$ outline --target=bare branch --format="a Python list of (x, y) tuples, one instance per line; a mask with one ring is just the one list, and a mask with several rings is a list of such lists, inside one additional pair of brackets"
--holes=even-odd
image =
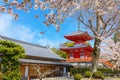
[(106, 24), (105, 21), (104, 21), (102, 16), (99, 16), (100, 19), (104, 25)]
[(89, 27), (89, 25), (84, 22), (84, 21), (79, 18), (77, 19), (85, 25), (85, 26)]
[[(110, 16), (110, 18), (106, 21), (105, 25), (108, 25), (108, 24), (111, 20), (114, 20), (117, 16), (119, 14), (119, 11), (118, 11)], [(113, 15), (113, 16), (112, 15)], [(112, 17), (111, 17), (112, 16)]]
[(94, 35), (98, 35), (97, 34), (92, 24), (92, 21), (90, 19), (89, 22), (90, 26), (87, 27), (90, 28), (94, 34)]

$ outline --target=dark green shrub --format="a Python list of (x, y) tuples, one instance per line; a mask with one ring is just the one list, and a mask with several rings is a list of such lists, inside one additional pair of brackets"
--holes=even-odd
[(104, 80), (104, 77), (102, 73), (103, 72), (97, 71), (93, 73), (93, 78), (98, 78)]
[(101, 79), (104, 80), (105, 77), (103, 76), (101, 76)]
[(72, 76), (72, 73), (70, 71), (70, 76)]
[(80, 74), (75, 74), (74, 76), (74, 80), (80, 80), (82, 77), (82, 75)]
[(105, 74), (113, 73), (112, 72), (112, 70), (110, 69), (104, 68), (102, 69), (98, 69), (98, 71), (100, 71)]
[(0, 72), (0, 80), (3, 80), (4, 78), (4, 76), (2, 72)]
[[(117, 77), (120, 72), (120, 70), (113, 70), (106, 68), (102, 68), (97, 70), (101, 72), (105, 75), (103, 76), (106, 76), (117, 75)], [(90, 69), (88, 68), (70, 68), (70, 71), (72, 75), (79, 73), (83, 75), (85, 75), (83, 73), (87, 72), (85, 71), (90, 71)]]
[(86, 72), (86, 71), (90, 71), (89, 70), (88, 68), (70, 68), (70, 71), (72, 75), (79, 73), (82, 74)]
[(88, 71), (87, 70), (84, 74), (85, 77), (88, 78), (92, 75), (92, 72)]
[(101, 71), (104, 75), (105, 76), (114, 76), (114, 75), (119, 77), (120, 70), (114, 70), (106, 68), (102, 68), (104, 69), (98, 69), (98, 71)]

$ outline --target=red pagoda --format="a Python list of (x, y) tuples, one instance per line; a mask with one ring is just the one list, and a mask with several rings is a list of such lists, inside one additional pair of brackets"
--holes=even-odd
[(61, 47), (60, 49), (63, 51), (67, 52), (68, 56), (68, 59), (65, 61), (73, 63), (80, 62), (90, 62), (91, 60), (92, 53), (93, 49), (91, 46), (86, 44), (86, 41), (94, 39), (86, 32), (85, 32), (78, 30), (78, 31), (68, 35), (63, 36), (65, 37), (65, 38), (74, 42), (75, 42), (74, 46), (72, 47)]
[[(66, 59), (66, 62), (70, 62), (73, 66), (77, 66), (86, 65), (90, 66), (92, 61), (92, 53), (93, 49), (90, 45), (86, 44), (86, 40), (87, 41), (94, 39), (86, 32), (84, 32), (79, 30), (76, 32), (71, 33), (73, 34), (65, 35), (64, 37), (69, 40), (75, 42), (75, 44), (71, 47), (61, 47), (60, 50), (67, 52), (68, 56), (68, 59)], [(108, 61), (100, 60), (98, 61), (103, 63), (102, 64), (104, 63), (105, 64), (109, 66), (111, 66)]]

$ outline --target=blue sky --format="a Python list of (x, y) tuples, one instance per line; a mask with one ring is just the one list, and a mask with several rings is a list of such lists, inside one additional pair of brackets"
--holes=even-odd
[[(64, 37), (65, 34), (68, 34), (78, 30), (77, 25), (77, 21), (73, 18), (67, 18), (63, 24), (61, 24), (61, 28), (59, 32), (56, 32), (56, 28), (53, 26), (52, 25), (48, 27), (43, 23), (45, 19), (44, 18), (44, 13), (46, 13), (45, 11), (31, 10), (31, 11), (27, 13), (23, 11), (20, 11), (16, 10), (15, 13), (16, 11), (19, 15), (19, 16), (18, 20), (14, 20), (14, 17), (8, 14), (2, 14), (1, 12), (0, 17), (0, 35), (2, 35), (13, 38), (15, 39), (24, 41), (36, 44), (39, 44), (44, 46), (49, 45), (51, 47), (59, 47), (60, 44), (67, 41)], [(86, 31), (88, 31), (88, 29), (82, 27), (84, 25), (80, 25), (81, 27), (81, 30)], [(36, 13), (37, 14), (40, 16), (39, 19), (37, 19), (34, 17)], [(41, 30), (42, 31), (46, 33), (43, 35), (40, 34)], [(93, 46), (93, 41), (91, 41), (91, 42)]]

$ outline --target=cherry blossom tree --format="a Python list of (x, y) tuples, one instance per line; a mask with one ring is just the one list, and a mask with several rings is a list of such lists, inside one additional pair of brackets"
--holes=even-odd
[[(3, 0), (4, 2), (0, 4), (0, 11), (2, 12), (6, 12), (16, 17), (14, 18), (17, 19), (18, 17), (19, 16), (15, 13), (14, 12), (15, 9), (22, 10), (26, 11), (27, 13), (33, 6), (35, 10), (48, 10), (50, 11), (46, 14), (44, 14), (46, 20), (44, 23), (48, 26), (51, 24), (55, 26), (57, 30), (58, 32), (60, 28), (60, 24), (64, 22), (64, 20), (68, 17), (74, 17), (84, 26), (88, 28), (92, 31), (93, 34), (95, 39), (92, 62), (92, 72), (98, 71), (97, 70), (97, 63), (100, 53), (100, 49), (98, 48), (100, 45), (102, 40), (103, 40), (114, 33), (116, 30), (120, 28), (120, 0), (21, 0), (23, 1), (15, 0)], [(36, 17), (38, 18), (39, 16), (37, 15)]]
[(102, 41), (103, 43), (104, 44), (100, 46), (100, 47), (102, 51), (101, 50), (102, 54), (101, 52), (101, 58), (110, 60), (113, 64), (113, 70), (115, 68), (116, 69), (120, 69), (120, 42), (119, 42), (114, 43), (116, 42), (112, 39), (110, 38)]

